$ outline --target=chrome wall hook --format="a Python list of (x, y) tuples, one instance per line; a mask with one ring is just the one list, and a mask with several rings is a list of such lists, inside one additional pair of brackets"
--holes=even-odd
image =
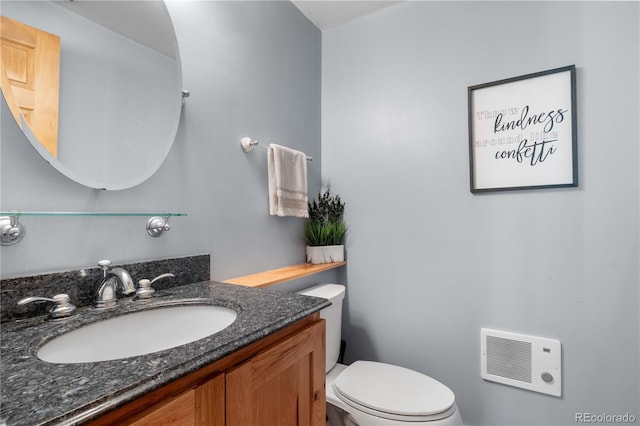
[(190, 97), (191, 93), (189, 90), (183, 89), (182, 90), (182, 97), (181, 102), (184, 107), (185, 103), (185, 99), (189, 97)]
[(11, 245), (16, 243), (22, 240), (26, 233), (26, 226), (19, 221), (19, 215), (13, 215), (11, 216), (4, 216), (0, 217), (0, 245)]

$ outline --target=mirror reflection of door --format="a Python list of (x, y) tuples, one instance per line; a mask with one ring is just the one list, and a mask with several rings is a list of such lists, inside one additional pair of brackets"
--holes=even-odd
[(60, 38), (56, 35), (45, 32), (5, 17), (1, 16), (0, 26), (1, 38), (1, 88), (16, 122), (21, 123), (20, 114), (24, 117), (32, 132), (40, 142), (53, 156), (57, 158), (58, 128), (59, 77), (60, 47)]

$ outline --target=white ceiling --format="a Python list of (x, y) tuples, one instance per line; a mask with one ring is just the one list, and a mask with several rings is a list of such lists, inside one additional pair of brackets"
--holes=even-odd
[(294, 5), (311, 21), (321, 30), (334, 27), (360, 17), (372, 14), (381, 9), (401, 2), (403, 0), (397, 1), (369, 0), (291, 0)]
[[(172, 26), (169, 15), (163, 2), (157, 1), (86, 1), (54, 0), (54, 3), (97, 23), (109, 29), (171, 57), (175, 56), (175, 40), (173, 36)], [(402, 0), (389, 1), (383, 0), (291, 0), (294, 5), (317, 27), (322, 30), (334, 27), (363, 16), (369, 15), (381, 9), (401, 2)]]

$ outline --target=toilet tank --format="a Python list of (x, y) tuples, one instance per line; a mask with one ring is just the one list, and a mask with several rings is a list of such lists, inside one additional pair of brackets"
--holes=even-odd
[(320, 284), (300, 291), (299, 294), (329, 299), (332, 305), (320, 311), (320, 317), (326, 320), (326, 371), (328, 372), (337, 362), (340, 350), (341, 334), (342, 312), (342, 304), (345, 294), (345, 286), (337, 284)]

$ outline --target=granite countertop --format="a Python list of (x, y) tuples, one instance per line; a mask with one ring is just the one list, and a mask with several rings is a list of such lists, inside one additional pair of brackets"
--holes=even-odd
[[(329, 305), (328, 300), (265, 289), (259, 289), (214, 282), (201, 282), (156, 292), (156, 297), (147, 301), (120, 299), (117, 307), (104, 311), (81, 307), (76, 315), (60, 322), (45, 322), (43, 317), (2, 324), (0, 347), (2, 362), (0, 369), (0, 426), (53, 424), (72, 425), (95, 419), (109, 411), (228, 355)], [(87, 324), (127, 313), (150, 308), (183, 303), (188, 301), (218, 305), (234, 309), (238, 314), (236, 321), (221, 332), (185, 345), (155, 353), (118, 360), (75, 364), (54, 364), (42, 361), (36, 355), (37, 349), (51, 338)]]

